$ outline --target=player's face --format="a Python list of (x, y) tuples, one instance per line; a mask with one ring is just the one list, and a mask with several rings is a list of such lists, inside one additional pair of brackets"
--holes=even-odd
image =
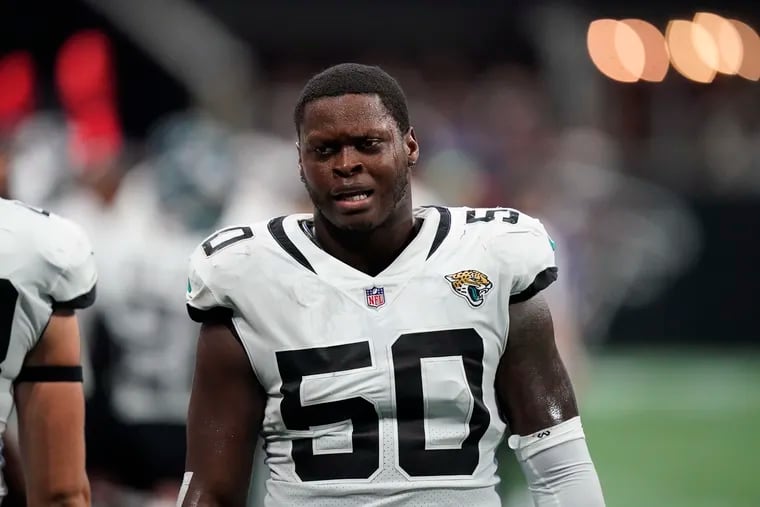
[(410, 168), (417, 159), (418, 147), (412, 130), (401, 134), (396, 123), (377, 95), (351, 94), (335, 97), (322, 98), (306, 104), (303, 122), (300, 129), (299, 160), (302, 178), (316, 210), (336, 228), (349, 230), (366, 231), (379, 227), (393, 218), (411, 210), (410, 181)]

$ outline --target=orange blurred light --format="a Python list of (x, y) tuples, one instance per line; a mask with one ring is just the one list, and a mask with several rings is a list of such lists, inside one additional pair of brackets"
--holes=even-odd
[(601, 72), (613, 80), (624, 82), (635, 82), (639, 80), (644, 69), (644, 49), (640, 39), (632, 28), (618, 21), (610, 19), (600, 19), (592, 22), (589, 27), (587, 35), (587, 47), (592, 61)]
[(703, 26), (684, 20), (671, 20), (667, 26), (666, 35), (671, 62), (674, 68), (685, 77), (696, 82), (707, 83), (712, 82), (716, 74), (719, 63), (719, 58), (717, 45), (710, 33)]
[(744, 55), (744, 49), (742, 39), (734, 25), (724, 18), (716, 14), (704, 12), (698, 12), (694, 18), (694, 23), (702, 27), (710, 33), (716, 44), (718, 49), (718, 64), (716, 70), (721, 73), (726, 74), (736, 74), (741, 66)]
[(743, 48), (743, 58), (737, 72), (741, 76), (749, 80), (757, 81), (760, 80), (760, 38), (753, 28), (746, 24), (740, 21), (731, 19), (729, 21), (736, 30), (742, 42)]
[(670, 64), (666, 41), (661, 32), (652, 24), (639, 19), (626, 19), (621, 22), (635, 31), (642, 43), (645, 56), (645, 60), (643, 69), (641, 73), (641, 79), (646, 81), (659, 82), (665, 78)]
[(618, 22), (616, 26), (615, 35), (615, 48), (622, 64), (626, 69), (638, 79), (641, 79), (645, 68), (646, 56), (644, 44), (636, 31), (630, 26), (622, 22)]

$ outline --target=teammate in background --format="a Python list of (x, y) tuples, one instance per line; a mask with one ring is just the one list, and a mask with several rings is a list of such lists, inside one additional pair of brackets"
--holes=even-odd
[[(67, 220), (27, 206), (19, 202), (0, 199), (0, 430), (4, 430), (15, 402), (19, 421), (19, 441), (26, 486), (26, 500), (29, 507), (56, 506), (86, 506), (90, 504), (90, 492), (85, 467), (84, 422), (84, 402), (80, 361), (80, 337), (74, 310), (90, 306), (95, 298), (96, 271), (90, 244), (80, 228)], [(0, 493), (4, 495), (6, 490), (3, 483)]]
[(262, 430), (272, 477), (267, 483), (266, 506), (360, 506), (383, 505), (500, 506), (494, 453), (509, 427), (509, 446), (516, 451), (537, 506), (594, 507), (604, 506), (600, 484), (589, 455), (571, 385), (555, 346), (551, 315), (540, 291), (556, 279), (553, 245), (539, 221), (511, 209), (413, 208), (409, 177), (421, 151), (410, 123), (404, 93), (394, 79), (378, 68), (344, 63), (316, 75), (306, 84), (295, 110), (301, 177), (314, 205), (314, 214), (289, 215), (266, 222), (223, 229), (206, 240), (192, 255), (187, 298), (190, 317), (202, 322), (189, 412), (187, 466), (178, 506), (244, 506), (256, 437)]

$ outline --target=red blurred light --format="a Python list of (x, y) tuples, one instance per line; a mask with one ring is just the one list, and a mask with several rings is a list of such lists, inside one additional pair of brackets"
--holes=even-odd
[(70, 155), (75, 163), (83, 170), (87, 170), (109, 162), (122, 150), (122, 137), (118, 117), (114, 110), (104, 102), (97, 106), (91, 107), (86, 113), (69, 118), (69, 126), (71, 133), (69, 140)]
[(96, 170), (100, 166), (113, 160), (121, 150), (123, 142), (122, 133), (116, 103), (115, 81), (113, 59), (110, 42), (104, 33), (94, 30), (87, 30), (75, 34), (64, 43), (59, 52), (56, 67), (56, 78), (62, 103), (67, 114), (71, 132), (70, 137), (70, 155), (77, 166), (83, 170)]
[(11, 129), (26, 115), (34, 108), (35, 100), (35, 72), (34, 63), (30, 54), (23, 51), (19, 51), (7, 55), (0, 60), (0, 130)]
[(64, 106), (70, 112), (74, 112), (91, 101), (105, 100), (110, 101), (114, 98), (113, 66), (110, 44), (105, 34), (95, 30), (79, 32), (68, 39), (59, 51), (56, 68), (56, 77), (58, 86)]

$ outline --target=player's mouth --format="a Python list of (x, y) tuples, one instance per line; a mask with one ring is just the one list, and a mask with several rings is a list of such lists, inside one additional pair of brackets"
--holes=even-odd
[(370, 189), (360, 189), (358, 190), (344, 191), (338, 192), (333, 194), (333, 198), (340, 209), (347, 211), (359, 211), (367, 208), (370, 202), (374, 191)]

